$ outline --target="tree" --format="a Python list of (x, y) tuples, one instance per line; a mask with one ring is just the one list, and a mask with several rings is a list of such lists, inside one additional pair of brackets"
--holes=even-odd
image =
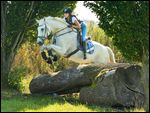
[(100, 21), (99, 24), (109, 36), (113, 36), (113, 42), (116, 47), (121, 51), (123, 56), (127, 59), (131, 61), (139, 61), (143, 63), (142, 82), (143, 80), (144, 85), (145, 99), (145, 110), (149, 112), (149, 80), (148, 82), (149, 74), (149, 25), (149, 1), (112, 1), (114, 2), (108, 1), (96, 1), (94, 2), (85, 2), (86, 6), (91, 8), (97, 15)]
[(95, 12), (100, 21), (99, 24), (99, 25), (109, 36), (113, 36), (113, 42), (116, 47), (120, 50), (122, 54), (127, 60), (134, 61), (141, 61), (142, 59), (143, 53), (143, 49), (145, 50), (149, 50), (149, 6), (148, 1), (95, 1), (93, 2), (84, 2), (87, 7), (91, 8), (93, 12)]
[[(34, 36), (35, 38), (35, 33), (32, 32), (35, 31), (36, 31), (35, 20), (41, 18), (45, 16), (62, 16), (63, 14), (62, 12), (64, 7), (68, 7), (75, 8), (75, 5), (76, 1), (31, 1), (1, 1), (1, 62), (1, 85), (3, 86), (8, 84), (8, 75), (11, 68), (11, 65), (16, 54), (16, 52), (17, 50), (24, 41), (33, 37)], [(26, 37), (31, 37), (29, 38)]]

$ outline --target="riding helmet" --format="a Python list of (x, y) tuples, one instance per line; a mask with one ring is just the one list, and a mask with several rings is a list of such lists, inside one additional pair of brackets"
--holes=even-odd
[(68, 14), (72, 13), (72, 9), (70, 8), (65, 8), (64, 11), (64, 13), (70, 13)]

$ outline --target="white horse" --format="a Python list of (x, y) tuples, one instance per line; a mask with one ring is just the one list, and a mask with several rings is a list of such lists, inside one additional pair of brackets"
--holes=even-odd
[[(56, 53), (56, 54), (61, 56), (66, 57), (68, 56), (68, 59), (78, 63), (85, 64), (85, 63), (104, 64), (111, 63), (115, 63), (115, 59), (114, 54), (110, 48), (101, 44), (97, 42), (93, 41), (92, 42), (95, 48), (94, 53), (92, 54), (85, 53), (87, 54), (87, 59), (83, 59), (83, 52), (80, 50), (75, 52), (75, 51), (77, 48), (77, 33), (75, 29), (68, 28), (67, 25), (68, 25), (64, 20), (60, 18), (54, 17), (49, 16), (37, 21), (39, 25), (38, 28), (38, 35), (37, 42), (41, 47), (41, 52), (45, 50), (43, 49), (51, 50)], [(53, 33), (52, 42), (56, 41), (56, 43), (52, 43), (46, 46), (44, 45), (44, 41), (51, 33), (52, 35)]]

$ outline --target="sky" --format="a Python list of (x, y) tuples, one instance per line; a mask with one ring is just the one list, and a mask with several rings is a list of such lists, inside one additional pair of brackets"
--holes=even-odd
[(95, 13), (92, 13), (91, 9), (87, 8), (88, 7), (83, 6), (83, 2), (85, 1), (78, 1), (76, 7), (74, 11), (75, 15), (77, 15), (78, 18), (82, 20), (91, 20), (97, 23), (98, 21), (97, 17), (96, 17)]

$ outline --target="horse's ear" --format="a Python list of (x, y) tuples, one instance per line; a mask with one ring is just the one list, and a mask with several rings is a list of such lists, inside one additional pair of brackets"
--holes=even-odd
[(36, 22), (39, 23), (39, 20), (36, 19)]

